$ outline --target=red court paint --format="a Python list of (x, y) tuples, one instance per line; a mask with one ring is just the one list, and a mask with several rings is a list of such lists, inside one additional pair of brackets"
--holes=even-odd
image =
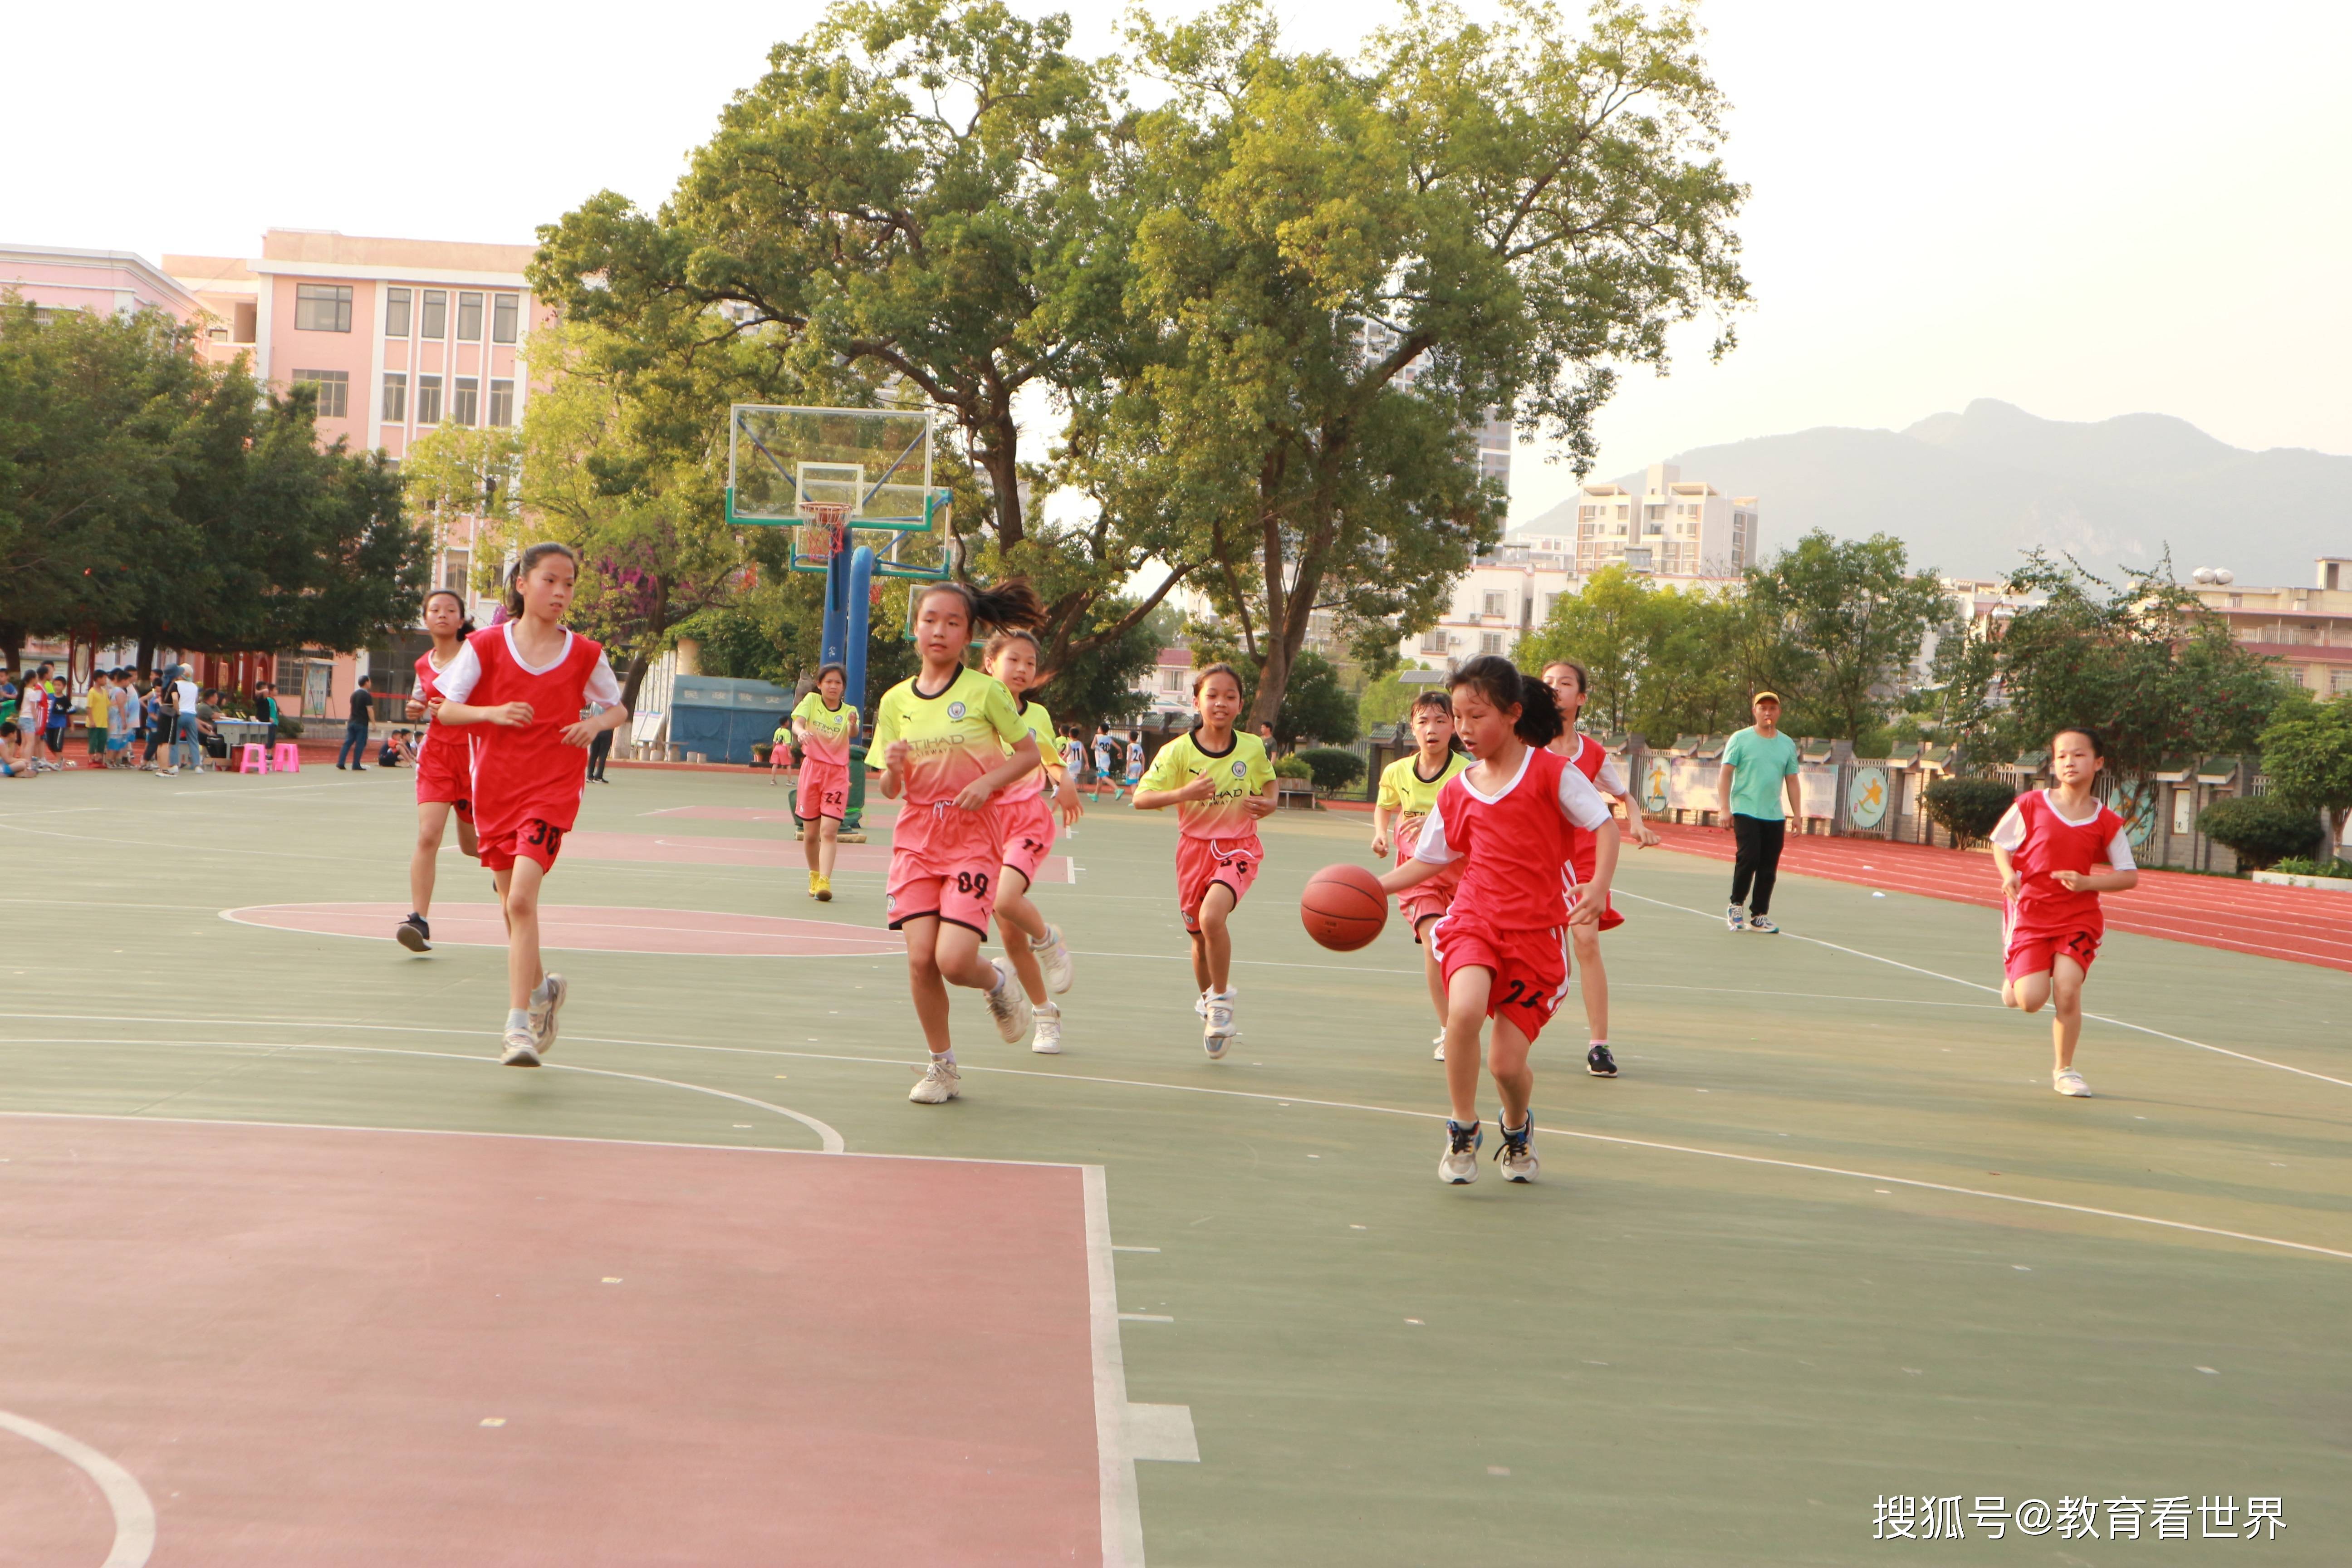
[[(803, 846), (796, 840), (692, 836), (682, 833), (672, 836), (612, 833), (578, 830), (566, 835), (562, 847), (565, 857), (596, 860), (713, 865), (806, 871)], [(836, 871), (887, 873), (891, 852), (887, 842), (836, 845)], [(1073, 883), (1076, 879), (1068, 857), (1055, 855), (1040, 865), (1038, 883)]]
[[(2108, 929), (2352, 972), (2352, 922), (2347, 922), (2341, 895), (2143, 868), (2137, 889), (2102, 896)], [(1787, 841), (1780, 869), (1832, 880), (1998, 909), (2001, 903), (1998, 873), (1989, 854), (1871, 839), (1793, 835)], [(1654, 822), (1667, 847), (1729, 862), (1735, 856), (1729, 833), (1720, 829)]]
[[(1102, 1521), (1081, 1170), (438, 1134), (0, 1117), (1, 1362), (9, 1367), (7, 1406), (72, 1435), (121, 1463), (154, 1500), (160, 1531), (152, 1567), (409, 1568), (415, 1564), (1101, 1563)], [(28, 1473), (25, 1491), (0, 1491), (0, 1537), (12, 1562), (97, 1564), (110, 1537), (102, 1510)], [(41, 1466), (39, 1449), (0, 1453), (0, 1483)]]
[[(904, 942), (895, 932), (842, 922), (671, 909), (568, 905), (551, 901), (541, 906), (541, 946), (552, 950), (726, 956), (852, 956), (901, 953)], [(394, 926), (408, 913), (407, 905), (389, 903), (326, 902), (252, 906), (223, 911), (225, 918), (241, 923), (289, 931), (389, 940)], [(430, 919), (435, 944), (505, 947), (506, 937), (499, 906), (488, 903), (436, 903)]]

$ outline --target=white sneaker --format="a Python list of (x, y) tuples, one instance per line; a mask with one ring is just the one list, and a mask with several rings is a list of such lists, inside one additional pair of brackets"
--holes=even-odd
[(567, 994), (567, 984), (561, 974), (550, 972), (545, 974), (542, 985), (530, 1000), (529, 1010), (530, 1026), (540, 1057), (551, 1053), (558, 1034), (558, 1015)]
[(2080, 1072), (2071, 1067), (2053, 1070), (2053, 1089), (2061, 1095), (2077, 1098), (2090, 1098), (2093, 1094)]
[(159, 776), (172, 777), (177, 775), (180, 770), (175, 766), (161, 769)]
[(1728, 930), (1735, 931), (1742, 931), (1746, 923), (1746, 912), (1742, 906), (1736, 904), (1727, 905), (1725, 919)]
[(1445, 1034), (1441, 1030), (1433, 1039), (1433, 1059), (1441, 1061), (1445, 1060)]
[(983, 995), (1001, 1037), (1008, 1044), (1018, 1044), (1030, 1033), (1034, 1021), (1034, 1009), (1005, 960), (999, 958), (992, 961), (992, 966), (998, 978), (996, 985)]
[(1057, 1004), (1049, 1003), (1034, 1005), (1034, 1034), (1030, 1048), (1036, 1054), (1058, 1055), (1061, 1051), (1061, 1012)]
[(1039, 961), (1050, 991), (1056, 994), (1066, 994), (1074, 983), (1074, 967), (1070, 952), (1058, 928), (1049, 925), (1045, 942), (1032, 943), (1032, 950)]
[(1440, 1161), (1439, 1171), (1441, 1180), (1452, 1184), (1469, 1184), (1477, 1178), (1477, 1152), (1483, 1142), (1483, 1133), (1478, 1123), (1475, 1121), (1465, 1129), (1449, 1120), (1447, 1123), (1447, 1147)]
[(1223, 992), (1207, 994), (1203, 999), (1204, 1029), (1203, 1034), (1204, 1049), (1211, 1059), (1222, 1059), (1236, 1032), (1234, 1016), (1236, 991), (1229, 988)]
[(925, 1104), (938, 1104), (960, 1096), (960, 1073), (955, 1064), (934, 1056), (922, 1078), (914, 1085), (908, 1096), (909, 1101)]
[(1204, 990), (1196, 998), (1193, 1009), (1197, 1016), (1206, 1019), (1207, 1015), (1207, 1005), (1210, 993)]
[(1531, 1113), (1520, 1134), (1516, 1139), (1504, 1130), (1498, 1118), (1498, 1131), (1502, 1133), (1502, 1142), (1496, 1155), (1507, 1181), (1522, 1184), (1531, 1182), (1539, 1172), (1539, 1163), (1532, 1143), (1532, 1120)]
[(541, 1064), (533, 1031), (527, 1026), (507, 1029), (504, 1038), (504, 1048), (500, 1065), (536, 1068)]

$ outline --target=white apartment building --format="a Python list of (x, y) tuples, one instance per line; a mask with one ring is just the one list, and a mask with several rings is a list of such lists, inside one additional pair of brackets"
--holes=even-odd
[(1663, 462), (1650, 465), (1640, 492), (1614, 483), (1586, 483), (1572, 502), (1574, 518), (1559, 518), (1565, 506), (1545, 516), (1558, 521), (1551, 533), (1572, 545), (1577, 573), (1586, 576), (1621, 561), (1633, 570), (1673, 576), (1736, 576), (1758, 558), (1759, 510), (1757, 497), (1727, 497), (1705, 481), (1682, 479), (1677, 466)]

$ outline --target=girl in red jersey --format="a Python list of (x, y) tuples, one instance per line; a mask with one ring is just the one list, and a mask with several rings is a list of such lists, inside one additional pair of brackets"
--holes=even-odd
[(961, 1081), (950, 1034), (949, 983), (982, 991), (1003, 1039), (1017, 1045), (1034, 1026), (1032, 1005), (1007, 972), (980, 958), (1004, 858), (1002, 818), (990, 804), (996, 793), (1038, 769), (1040, 752), (1009, 691), (991, 675), (965, 668), (961, 658), (977, 626), (1025, 628), (1045, 619), (1045, 609), (1026, 583), (1017, 579), (983, 591), (950, 580), (923, 586), (912, 606), (913, 636), (922, 664), (918, 675), (892, 688), (879, 700), (869, 765), (881, 767), (879, 787), (885, 797), (903, 801), (893, 828), (892, 858), (885, 901), (891, 928), (904, 933), (914, 1006), (930, 1054), (929, 1067), (908, 1098), (931, 1105), (959, 1097)]
[(423, 619), (434, 647), (415, 661), (415, 688), (405, 707), (411, 721), (430, 718), (416, 760), (417, 836), (411, 859), (412, 910), (394, 931), (397, 942), (418, 954), (431, 951), (428, 916), (435, 886), (437, 858), (453, 809), (457, 818), (459, 847), (469, 858), (478, 852), (470, 797), (471, 764), (469, 734), (443, 726), (436, 713), (444, 699), (436, 682), (459, 655), (466, 638), (477, 630), (466, 614), (462, 596), (449, 589), (436, 589), (425, 601)]
[[(2094, 791), (2104, 759), (2103, 741), (2087, 728), (2058, 731), (2052, 742), (2052, 771), (2057, 787), (2020, 795), (1991, 834), (1991, 845), (2004, 889), (2005, 976), (2002, 993), (2003, 1005), (2032, 1013), (2054, 1001), (2053, 1087), (2061, 1095), (2084, 1099), (2092, 1093), (2073, 1063), (2082, 1028), (2081, 991), (2105, 931), (2099, 894), (2136, 887), (2137, 874), (2124, 819), (2098, 800)], [(2102, 874), (2092, 869), (2102, 862), (2110, 868)]]
[[(1498, 1157), (1507, 1181), (1528, 1183), (1539, 1170), (1532, 1142), (1530, 1047), (1567, 989), (1570, 930), (1598, 921), (1616, 864), (1619, 834), (1606, 801), (1579, 770), (1546, 748), (1562, 732), (1562, 719), (1548, 688), (1497, 656), (1480, 656), (1449, 677), (1456, 730), (1476, 763), (1444, 785), (1421, 833), (1412, 863), (1381, 879), (1389, 892), (1402, 893), (1462, 860), (1461, 880), (1448, 911), (1431, 930), (1431, 944), (1444, 970), (1448, 1005), (1445, 1055), (1451, 1109), (1440, 1179), (1459, 1185), (1475, 1180), (1482, 1136), (1475, 1109), (1482, 1023), (1494, 1019), (1487, 1063), (1502, 1100)], [(1571, 863), (1570, 827), (1591, 831), (1596, 839), (1595, 878), (1580, 889)]]
[[(1566, 729), (1550, 748), (1578, 768), (1602, 795), (1623, 804), (1636, 847), (1648, 847), (1659, 842), (1603, 746), (1578, 730), (1578, 719), (1587, 700), (1589, 684), (1583, 667), (1564, 658), (1545, 665), (1542, 680), (1552, 690)], [(1601, 956), (1600, 933), (1623, 924), (1623, 915), (1605, 905), (1596, 924), (1571, 928), (1574, 956), (1581, 975), (1580, 985), (1591, 1032), (1587, 1058), (1588, 1071), (1594, 1077), (1614, 1079), (1618, 1070), (1609, 1045), (1609, 1004), (1606, 972)], [(1595, 840), (1580, 829), (1572, 835), (1573, 866), (1580, 882), (1591, 882), (1594, 874)]]
[[(580, 559), (568, 545), (543, 542), (524, 549), (509, 577), (505, 602), (512, 618), (473, 635), (435, 681), (443, 699), (437, 715), (440, 725), (481, 726), (474, 734), (471, 795), (481, 862), (495, 874), (509, 936), (509, 1004), (501, 1059), (506, 1066), (537, 1067), (557, 1038), (557, 1018), (567, 991), (563, 976), (545, 971), (541, 961), (538, 910), (540, 885), (557, 859), (563, 834), (572, 827), (584, 787), (588, 748), (596, 735), (628, 721), (618, 683), (601, 646), (561, 624), (574, 590)], [(601, 710), (592, 717), (581, 716), (591, 704)]]
[[(1450, 698), (1444, 692), (1424, 689), (1413, 701), (1409, 722), (1417, 750), (1390, 763), (1381, 773), (1376, 795), (1371, 853), (1376, 859), (1386, 859), (1391, 839), (1391, 813), (1396, 814), (1392, 835), (1400, 866), (1407, 865), (1442, 786), (1470, 764), (1455, 738)], [(1427, 941), (1428, 931), (1447, 910), (1459, 880), (1460, 866), (1453, 864), (1434, 877), (1397, 895), (1399, 912), (1407, 921), (1416, 943), (1423, 946), (1425, 978), (1440, 1027), (1433, 1045), (1435, 1059), (1444, 1060), (1447, 1009), (1444, 973)]]
[(1059, 930), (1050, 925), (1028, 895), (1038, 868), (1049, 854), (1055, 837), (1055, 811), (1045, 792), (1050, 784), (1058, 800), (1064, 825), (1073, 826), (1084, 810), (1067, 773), (1047, 710), (1025, 695), (1035, 681), (1040, 646), (1030, 631), (1000, 631), (985, 647), (982, 668), (1010, 691), (1026, 729), (1038, 746), (1044, 765), (999, 792), (992, 807), (1000, 816), (1004, 846), (994, 912), (1007, 960), (1033, 1007), (1035, 1026), (1030, 1047), (1038, 1054), (1061, 1053), (1061, 1014), (1048, 994), (1066, 994), (1075, 980), (1071, 956)]

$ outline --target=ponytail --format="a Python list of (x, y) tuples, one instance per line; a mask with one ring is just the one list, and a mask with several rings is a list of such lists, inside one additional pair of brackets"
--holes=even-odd
[(503, 600), (509, 619), (520, 617), (523, 608), (520, 588), (521, 582), (540, 562), (551, 555), (561, 554), (573, 564), (576, 577), (581, 565), (581, 556), (569, 545), (554, 542), (541, 542), (523, 550), (506, 579)]
[(975, 632), (982, 626), (1002, 629), (1019, 629), (1036, 626), (1047, 619), (1046, 608), (1025, 579), (1016, 577), (982, 590), (962, 582), (948, 579), (925, 585), (915, 602), (915, 615), (919, 616), (923, 605), (933, 595), (944, 593), (957, 595), (964, 603), (971, 629)]
[(1519, 716), (1513, 726), (1516, 736), (1531, 748), (1543, 749), (1563, 733), (1566, 725), (1551, 689), (1538, 677), (1523, 672), (1499, 655), (1481, 655), (1462, 665), (1449, 679), (1449, 690), (1469, 686), (1498, 709), (1519, 708)]

